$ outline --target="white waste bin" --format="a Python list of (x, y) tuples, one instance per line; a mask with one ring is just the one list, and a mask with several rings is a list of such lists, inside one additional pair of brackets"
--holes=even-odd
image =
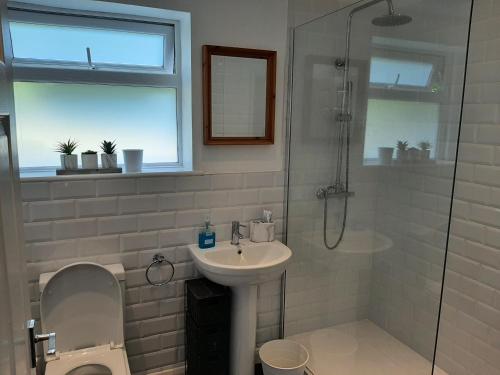
[(262, 364), (264, 375), (304, 375), (307, 363), (309, 359), (309, 353), (303, 345), (290, 340), (275, 340), (266, 343), (259, 349), (259, 354)]

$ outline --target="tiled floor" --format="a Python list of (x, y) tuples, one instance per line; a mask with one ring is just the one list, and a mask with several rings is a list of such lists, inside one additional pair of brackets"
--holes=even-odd
[[(288, 337), (304, 345), (310, 353), (310, 361), (308, 366), (314, 375), (431, 375), (432, 371), (431, 363), (407, 346), (368, 320), (346, 324)], [(436, 368), (435, 375), (448, 375), (443, 371)]]

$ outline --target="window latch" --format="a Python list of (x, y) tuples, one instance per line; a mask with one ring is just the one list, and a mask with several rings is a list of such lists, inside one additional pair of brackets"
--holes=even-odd
[(92, 59), (91, 51), (90, 47), (87, 47), (86, 49), (88, 65), (90, 69), (95, 70), (96, 68), (97, 67), (93, 64)]

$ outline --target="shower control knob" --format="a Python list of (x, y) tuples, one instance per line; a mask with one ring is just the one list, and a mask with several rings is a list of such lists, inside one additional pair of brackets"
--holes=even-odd
[(343, 183), (332, 185), (325, 187), (320, 187), (316, 192), (316, 197), (320, 200), (324, 200), (331, 197), (341, 199), (353, 197), (356, 193), (349, 191), (347, 191)]
[(335, 67), (338, 69), (343, 69), (345, 66), (345, 62), (346, 62), (344, 58), (338, 58), (336, 59), (335, 60)]
[(316, 191), (316, 197), (321, 200), (326, 198), (332, 194), (333, 194), (337, 191), (335, 191), (335, 187), (330, 185), (331, 186), (321, 187)]
[(319, 199), (321, 200), (325, 198), (327, 193), (325, 188), (322, 187), (320, 188), (316, 191), (316, 195), (317, 199)]
[(337, 121), (340, 122), (348, 122), (352, 121), (352, 115), (349, 113), (341, 113), (337, 114)]

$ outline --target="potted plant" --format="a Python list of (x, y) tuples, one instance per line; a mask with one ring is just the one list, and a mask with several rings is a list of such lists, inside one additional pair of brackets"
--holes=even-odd
[(117, 156), (115, 153), (116, 149), (116, 145), (115, 141), (108, 141), (104, 140), (101, 144), (101, 149), (103, 152), (101, 155), (101, 164), (103, 169), (117, 168)]
[(406, 141), (398, 141), (397, 146), (397, 160), (400, 162), (406, 162), (408, 159), (408, 142)]
[(73, 140), (69, 139), (65, 142), (58, 142), (55, 151), (61, 154), (60, 156), (61, 164), (61, 169), (68, 170), (73, 170), (78, 169), (78, 159), (77, 155), (73, 153), (76, 149), (79, 143)]
[(81, 154), (82, 166), (83, 169), (98, 169), (97, 151), (87, 150)]
[(427, 141), (423, 141), (419, 143), (420, 153), (420, 160), (425, 161), (426, 161), (430, 160), (430, 155), (431, 143)]

